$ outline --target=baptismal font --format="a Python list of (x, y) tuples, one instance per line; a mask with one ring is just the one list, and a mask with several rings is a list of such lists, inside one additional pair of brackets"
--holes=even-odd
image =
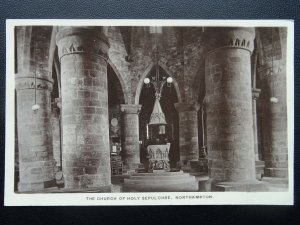
[(158, 170), (164, 170), (168, 171), (170, 169), (169, 156), (170, 144), (167, 137), (166, 132), (166, 125), (167, 125), (164, 114), (161, 108), (159, 100), (160, 98), (160, 94), (156, 92), (156, 98), (152, 114), (151, 115), (149, 124), (147, 124), (147, 128), (150, 135), (149, 144), (147, 147), (147, 157), (149, 162), (148, 169), (149, 171)]

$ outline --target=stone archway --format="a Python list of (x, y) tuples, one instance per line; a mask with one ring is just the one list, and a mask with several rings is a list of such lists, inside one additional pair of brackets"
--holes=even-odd
[(125, 104), (128, 104), (129, 102), (129, 97), (126, 90), (126, 85), (123, 79), (122, 78), (122, 77), (118, 70), (114, 64), (109, 58), (107, 62), (108, 64), (112, 69), (114, 73), (118, 79), (118, 80), (120, 83), (122, 89), (124, 101)]
[[(175, 103), (181, 102), (181, 97), (178, 86), (176, 80), (171, 86), (164, 84), (161, 91), (161, 96), (160, 101), (162, 110), (164, 114), (167, 123), (166, 130), (166, 137), (171, 145), (170, 149), (169, 156), (170, 163), (172, 168), (175, 168), (180, 158), (179, 147), (179, 122), (178, 113), (175, 107)], [(147, 146), (154, 140), (151, 140), (151, 135), (148, 130), (148, 125), (155, 101), (155, 89), (153, 85), (147, 86), (143, 82), (140, 88), (142, 90), (137, 90), (137, 93), (140, 93), (139, 96), (136, 96), (137, 104), (141, 105), (141, 110), (139, 114), (139, 136), (141, 141), (141, 145), (140, 154), (142, 163), (147, 163)], [(151, 63), (141, 78), (141, 82), (147, 77), (151, 77), (155, 75), (154, 63)], [(159, 69), (162, 73), (170, 75), (168, 71), (165, 70), (165, 66), (163, 67), (159, 65)]]
[[(136, 89), (135, 94), (134, 104), (139, 104), (140, 96), (144, 84), (144, 80), (149, 74), (153, 68), (154, 67), (154, 63), (151, 62), (148, 66), (144, 72), (141, 76)], [(178, 101), (178, 102), (182, 102), (182, 98), (179, 86), (176, 80), (166, 65), (161, 62), (158, 62), (159, 66), (166, 72), (168, 76), (172, 77), (173, 81), (172, 86), (173, 84), (177, 95)]]

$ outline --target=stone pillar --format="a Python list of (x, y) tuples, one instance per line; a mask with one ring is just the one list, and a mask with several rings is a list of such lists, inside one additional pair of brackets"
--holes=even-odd
[(207, 139), (208, 156), (209, 164), (209, 174), (212, 184), (212, 191), (256, 191), (263, 187), (256, 185), (254, 144), (253, 131), (252, 102), (251, 83), (251, 64), (250, 59), (253, 48), (253, 41), (255, 36), (254, 29), (250, 28), (221, 28), (212, 30), (213, 39), (214, 43), (212, 51), (208, 52), (206, 59), (206, 74), (205, 78), (206, 86)]
[(256, 101), (259, 97), (261, 90), (256, 88), (252, 88), (252, 106), (253, 124), (253, 130), (254, 140), (254, 144), (255, 160), (258, 161), (260, 160), (260, 158), (258, 150), (258, 146), (257, 131), (257, 114), (256, 105)]
[(253, 127), (254, 145), (255, 158), (256, 174), (256, 178), (260, 181), (264, 174), (265, 165), (264, 161), (261, 161), (261, 152), (259, 152), (258, 145), (257, 120), (257, 99), (258, 99), (262, 89), (252, 88), (252, 105), (253, 123)]
[(199, 157), (198, 128), (198, 111), (201, 106), (197, 103), (175, 103), (175, 107), (179, 114), (179, 135), (180, 157), (180, 165), (183, 166), (189, 164), (190, 161), (198, 161)]
[[(53, 154), (52, 137), (50, 117), (51, 117), (51, 94), (53, 83), (52, 79), (48, 76), (40, 74), (38, 76), (30, 72), (21, 72), (16, 75), (16, 87), (17, 114), (18, 140), (19, 158), (20, 180), (18, 186), (18, 191), (23, 192), (41, 190), (55, 185), (54, 174), (54, 165)], [(39, 104), (39, 109), (35, 111), (32, 110), (32, 105)]]
[(63, 27), (59, 32), (56, 37), (61, 64), (61, 68), (62, 122), (63, 138), (62, 161), (62, 167), (65, 184), (65, 189), (77, 189), (98, 188), (104, 191), (110, 191), (111, 179), (109, 139), (108, 112), (107, 73), (107, 52), (109, 45), (101, 31), (93, 27)]
[(140, 157), (139, 134), (139, 117), (138, 115), (140, 111), (141, 107), (141, 105), (127, 104), (122, 104), (121, 106), (121, 110), (123, 114), (122, 117), (122, 157), (123, 163), (124, 161), (125, 170), (130, 171), (128, 172), (133, 171), (138, 168), (138, 167), (140, 163)]
[(60, 110), (58, 106), (57, 107), (57, 102), (53, 102), (52, 105), (51, 122), (52, 128), (52, 132), (53, 150), (53, 157), (55, 161), (57, 167), (61, 167), (61, 135), (60, 122), (61, 124), (60, 117)]
[[(279, 30), (280, 40), (274, 41), (274, 48), (273, 57), (269, 57), (265, 64), (259, 66), (259, 74), (261, 79), (260, 83), (261, 83), (262, 94), (260, 99), (263, 106), (264, 124), (263, 123), (264, 129), (264, 158), (266, 167), (265, 172), (265, 176), (268, 177), (287, 179), (288, 177), (288, 148), (287, 119), (287, 101), (286, 97), (287, 93), (286, 84), (286, 31), (284, 27), (281, 31)], [(268, 49), (271, 49), (273, 43), (269, 43)], [(274, 28), (273, 31), (275, 35), (276, 29)], [(273, 98), (276, 101), (272, 101)]]
[[(264, 153), (264, 158), (266, 166), (265, 172), (265, 176), (271, 177), (286, 178), (288, 177), (288, 159), (287, 136), (287, 115), (286, 92), (285, 70), (284, 65), (280, 65), (280, 61), (273, 64), (273, 75), (269, 77), (265, 77), (264, 84), (264, 90), (268, 93), (264, 93), (264, 98), (262, 104), (264, 104), (264, 134), (265, 138)], [(278, 102), (271, 102), (272, 97), (278, 98)], [(263, 70), (259, 73), (267, 72)], [(275, 95), (273, 91), (275, 87)], [(264, 76), (263, 74), (260, 75)]]

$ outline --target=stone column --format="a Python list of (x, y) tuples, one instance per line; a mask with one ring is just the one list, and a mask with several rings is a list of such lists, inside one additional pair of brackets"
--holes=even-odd
[[(268, 93), (269, 98), (267, 104), (268, 104), (266, 109), (268, 117), (266, 121), (270, 132), (267, 133), (268, 141), (269, 146), (265, 150), (264, 154), (266, 167), (265, 171), (265, 175), (271, 177), (288, 178), (288, 162), (287, 123), (287, 113), (286, 90), (286, 76), (285, 65), (278, 62), (279, 65), (273, 67), (274, 75), (267, 80), (267, 85), (269, 88), (270, 92), (272, 92), (270, 87), (276, 88), (275, 94)], [(271, 96), (278, 98), (278, 102), (274, 103), (270, 102)]]
[(110, 191), (111, 180), (109, 138), (108, 113), (107, 72), (107, 52), (109, 45), (106, 39), (99, 28), (89, 27), (62, 27), (56, 37), (61, 65), (61, 69), (62, 121), (63, 138), (62, 159), (62, 167), (65, 184), (65, 189), (77, 189), (98, 188), (104, 191)]
[(61, 124), (60, 117), (60, 110), (58, 106), (57, 107), (57, 102), (53, 102), (52, 105), (51, 121), (52, 129), (53, 150), (53, 157), (56, 163), (57, 168), (58, 167), (61, 167), (61, 135), (60, 122)]
[(257, 99), (258, 99), (262, 89), (252, 88), (252, 105), (253, 123), (253, 127), (254, 145), (255, 158), (256, 174), (256, 178), (260, 181), (264, 174), (265, 165), (264, 161), (261, 161), (261, 153), (259, 152), (258, 145), (257, 120)]
[(121, 106), (121, 110), (123, 114), (122, 121), (122, 155), (122, 159), (124, 163), (125, 168), (128, 172), (133, 171), (138, 168), (138, 167), (140, 163), (140, 157), (139, 134), (139, 118), (138, 114), (139, 114), (141, 107), (141, 105), (127, 104), (122, 104)]
[[(260, 83), (261, 83), (262, 94), (260, 99), (263, 106), (264, 122), (264, 147), (265, 173), (265, 177), (280, 178), (283, 180), (288, 178), (288, 148), (287, 119), (287, 101), (286, 97), (287, 93), (286, 84), (286, 39), (286, 28), (278, 29), (280, 40), (274, 40), (273, 56), (268, 58), (263, 65), (260, 65), (259, 70), (259, 74), (261, 79)], [(265, 47), (272, 50), (272, 43), (269, 43), (269, 46)], [(273, 27), (274, 37), (277, 30)]]
[[(265, 171), (265, 176), (269, 177), (288, 178), (288, 159), (287, 136), (287, 112), (286, 95), (285, 66), (280, 62), (278, 61), (273, 63), (273, 70), (274, 72), (272, 76), (265, 76), (261, 73), (269, 73), (265, 70), (260, 71), (262, 77), (264, 77), (264, 83), (263, 87), (265, 91), (262, 101), (264, 112), (264, 134), (265, 138), (264, 151), (264, 158), (266, 166)], [(277, 98), (278, 102), (271, 102), (272, 97)], [(274, 88), (276, 90), (274, 95), (273, 91)]]
[(253, 128), (254, 142), (255, 160), (258, 161), (260, 160), (258, 149), (257, 129), (257, 114), (256, 105), (256, 101), (259, 97), (261, 90), (256, 88), (252, 88), (252, 106), (253, 124)]
[(209, 174), (212, 184), (212, 190), (221, 191), (259, 191), (260, 185), (256, 186), (255, 163), (253, 128), (251, 82), (251, 64), (250, 59), (253, 48), (253, 41), (255, 36), (254, 29), (250, 28), (215, 28), (211, 31), (213, 36), (210, 38), (214, 41), (212, 50), (207, 54), (206, 61), (206, 74), (205, 78), (206, 86), (207, 138), (207, 142), (209, 166)]
[(198, 128), (198, 111), (201, 106), (197, 103), (175, 103), (175, 107), (179, 114), (179, 135), (180, 157), (180, 164), (183, 166), (189, 164), (190, 161), (198, 161), (199, 157)]
[[(18, 191), (23, 192), (41, 190), (55, 185), (54, 174), (54, 165), (53, 154), (52, 137), (50, 117), (51, 117), (51, 94), (53, 83), (52, 79), (47, 75), (39, 74), (38, 76), (31, 72), (22, 71), (16, 75), (16, 87), (17, 114), (18, 140), (19, 158), (20, 180), (18, 186)], [(32, 105), (39, 104), (39, 109), (35, 111), (32, 110)]]

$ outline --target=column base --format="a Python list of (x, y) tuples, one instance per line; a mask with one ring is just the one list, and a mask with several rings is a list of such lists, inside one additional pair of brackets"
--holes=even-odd
[(131, 177), (130, 176), (130, 174), (124, 174), (124, 173), (121, 175), (112, 175), (111, 180), (112, 184), (115, 185), (121, 184), (124, 183), (124, 179), (127, 178)]
[(111, 175), (112, 174), (109, 173), (105, 174), (87, 174), (75, 176), (68, 176), (64, 175), (64, 189), (77, 190), (82, 190), (82, 192), (89, 189), (100, 189), (111, 185)]
[(208, 171), (208, 159), (204, 158), (202, 158), (197, 160), (179, 161), (178, 165), (179, 167), (179, 168), (185, 172), (192, 173), (198, 173), (196, 172), (207, 173)]
[(270, 189), (270, 191), (287, 191), (288, 189), (289, 184), (288, 179), (288, 178), (269, 177), (264, 177), (263, 176), (262, 181), (269, 183)]
[(261, 180), (264, 175), (265, 166), (265, 162), (263, 161), (257, 160), (256, 162), (255, 160), (256, 174), (256, 178), (259, 180)]
[(51, 188), (56, 186), (56, 180), (54, 179), (52, 180), (41, 182), (23, 183), (18, 183), (18, 192), (39, 192), (45, 190), (47, 188)]
[(252, 180), (250, 181), (229, 182), (224, 182), (212, 183), (211, 186), (211, 191), (220, 192), (265, 192), (269, 191), (269, 186), (267, 182), (265, 182), (254, 180)]
[(266, 168), (265, 171), (265, 176), (268, 177), (286, 178), (288, 177), (288, 169), (286, 168)]
[(144, 165), (140, 163), (132, 163), (128, 165), (124, 165), (123, 175), (124, 174), (129, 174), (129, 175), (140, 171), (141, 170), (145, 170)]

